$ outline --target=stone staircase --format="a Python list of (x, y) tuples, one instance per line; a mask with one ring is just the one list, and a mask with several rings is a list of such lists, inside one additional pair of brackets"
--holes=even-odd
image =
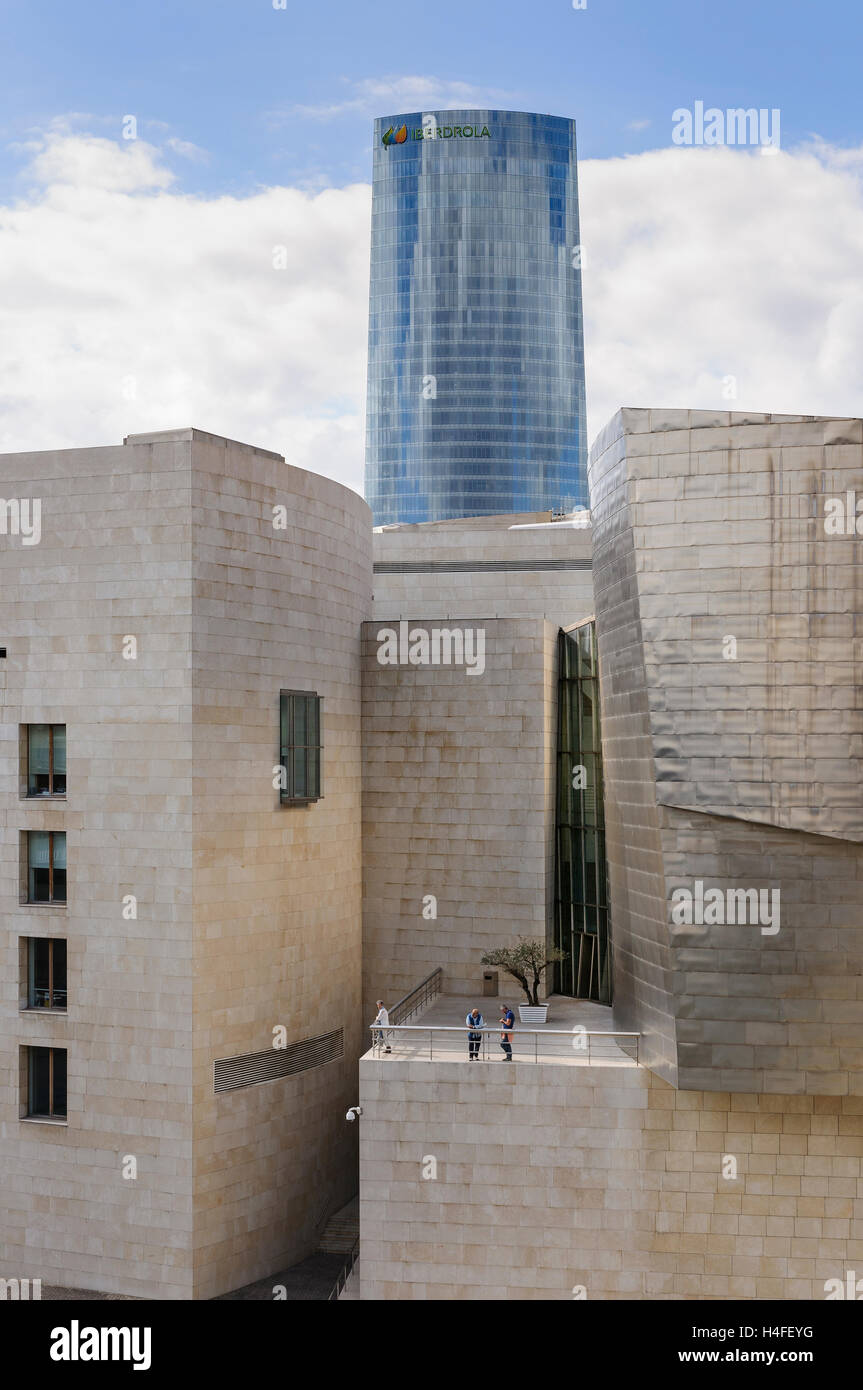
[(320, 1237), (318, 1247), (318, 1252), (349, 1255), (359, 1236), (359, 1199), (357, 1195), (347, 1205), (330, 1217)]

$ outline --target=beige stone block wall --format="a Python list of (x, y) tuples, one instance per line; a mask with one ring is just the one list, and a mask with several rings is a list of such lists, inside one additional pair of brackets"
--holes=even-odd
[(863, 1262), (863, 1098), (678, 1091), (644, 1068), (582, 1067), (407, 1062), (384, 1058), (361, 1062), (361, 1298), (368, 1300), (586, 1300), (824, 1299), (826, 1279), (841, 1278)]
[[(493, 620), (479, 623), (485, 630), (485, 671), (473, 676), (463, 667), (382, 665), (377, 661), (379, 623), (364, 625), (364, 966), (365, 1022), (370, 1022), (376, 997), (393, 1004), (438, 966), (443, 968), (446, 992), (468, 996), (482, 993), (482, 952), (520, 935), (546, 937), (554, 823), (555, 645), (557, 627), (542, 620)], [(436, 919), (422, 917), (425, 895), (437, 898)], [(433, 627), (434, 617), (413, 616), (409, 627)]]
[[(196, 1298), (210, 1297), (285, 1267), (314, 1250), (323, 1220), (356, 1192), (356, 1135), (343, 1116), (357, 1098), (356, 1061), (361, 1050), (361, 888), (360, 625), (369, 610), (371, 592), (370, 513), (361, 498), (336, 483), (218, 439), (197, 439), (193, 452), (193, 684), (195, 913), (194, 1132)], [(322, 698), (323, 769), (321, 801), (305, 807), (280, 807), (272, 776), (278, 757), (279, 689), (316, 691)], [(217, 1095), (213, 1091), (213, 1059), (267, 1049), (278, 1025), (285, 1025), (288, 1044), (344, 1027), (345, 1057), (300, 1075)], [(273, 506), (287, 507), (288, 530), (273, 530)]]
[[(558, 630), (592, 614), (591, 529), (551, 522), (550, 512), (381, 528), (374, 533), (374, 622), (365, 631), (365, 942), (365, 1017), (381, 993), (391, 1005), (439, 964), (445, 969), (445, 989), (467, 995), (481, 992), (482, 951), (520, 934), (543, 937), (550, 931), (553, 899), (557, 700), (556, 641)], [(494, 643), (495, 671), (482, 678), (439, 672), (417, 683), (414, 672), (385, 675), (375, 660), (374, 632), (401, 619), (428, 625), (450, 621), (484, 627)], [(422, 897), (429, 892), (439, 897), (437, 922), (422, 919)]]
[[(13, 535), (0, 536), (0, 588), (6, 658), (0, 661), (0, 1155), (0, 1275), (147, 1297), (188, 1298), (192, 1292), (192, 809), (191, 536), (189, 444), (175, 441), (144, 449), (115, 447), (0, 457), (0, 496), (42, 498), (42, 541), (27, 548)], [(30, 935), (64, 937), (68, 942), (69, 1005), (67, 1014), (19, 1013), (19, 939)], [(19, 724), (65, 722), (68, 736), (68, 794), (65, 801), (26, 801), (19, 798)], [(68, 1049), (68, 1124), (63, 1126), (20, 1120), (19, 1048), (30, 1045)], [(66, 830), (68, 858), (68, 902), (66, 907), (25, 906), (19, 902), (19, 839), (26, 829)], [(137, 919), (123, 920), (125, 894), (137, 896)], [(137, 660), (123, 660), (125, 635), (137, 637)], [(125, 1155), (137, 1158), (137, 1179), (121, 1176)]]
[(375, 576), (373, 618), (382, 620), (410, 616), (417, 612), (444, 617), (538, 617), (566, 626), (593, 613), (593, 595), (591, 565), (592, 533), (590, 526), (574, 528), (558, 522), (551, 524), (550, 512), (486, 518), (471, 518), (437, 523), (381, 528), (374, 533)]
[[(0, 1276), (146, 1297), (209, 1298), (300, 1259), (316, 1245), (318, 1224), (355, 1191), (355, 1138), (342, 1118), (356, 1098), (361, 950), (359, 633), (371, 599), (370, 515), (364, 502), (344, 487), (285, 465), (277, 456), (196, 431), (132, 437), (123, 447), (0, 458), (0, 496), (42, 499), (42, 540), (31, 548), (0, 536), (5, 658), (0, 660), (0, 966)], [(316, 690), (323, 698), (324, 796), (308, 808), (281, 809), (272, 778), (279, 756), (278, 700), (280, 688)], [(345, 1057), (299, 1075), (215, 1096), (214, 1060), (266, 1049), (281, 1024), (290, 1042), (345, 1027)], [(69, 793), (65, 802), (19, 800), (19, 725), (47, 721), (67, 724)], [(21, 937), (59, 935), (69, 942), (69, 1006), (66, 1014), (19, 1013)], [(21, 1120), (20, 1049), (31, 1044), (68, 1049), (69, 1123), (47, 1125)], [(65, 908), (20, 905), (20, 835), (27, 829), (66, 830), (70, 897)], [(128, 1154), (138, 1159), (137, 1179), (122, 1179), (121, 1163)], [(273, 506), (287, 506), (288, 530), (273, 529)], [(123, 660), (123, 637), (137, 638), (137, 660)], [(126, 893), (137, 898), (137, 918), (121, 915)]]

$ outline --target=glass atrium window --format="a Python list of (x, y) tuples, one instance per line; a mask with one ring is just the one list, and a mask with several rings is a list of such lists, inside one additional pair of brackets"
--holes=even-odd
[(567, 953), (567, 959), (556, 967), (556, 989), (561, 993), (607, 1004), (611, 1002), (610, 942), (600, 728), (599, 691), (595, 622), (591, 620), (559, 635), (557, 818), (555, 880), (555, 944)]

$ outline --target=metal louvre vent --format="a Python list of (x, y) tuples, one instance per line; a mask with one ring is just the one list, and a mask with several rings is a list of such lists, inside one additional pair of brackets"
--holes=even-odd
[(377, 562), (372, 566), (375, 574), (461, 573), (554, 571), (591, 570), (592, 565), (591, 559), (569, 559), (478, 561)]
[(296, 1042), (282, 1049), (268, 1049), (261, 1052), (216, 1060), (214, 1064), (214, 1091), (218, 1093), (258, 1084), (303, 1072), (341, 1058), (344, 1054), (343, 1028), (322, 1035)]

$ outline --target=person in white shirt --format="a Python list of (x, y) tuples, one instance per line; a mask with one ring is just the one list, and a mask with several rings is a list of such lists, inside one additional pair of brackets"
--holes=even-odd
[(373, 1041), (377, 1044), (383, 1044), (385, 1053), (390, 1053), (391, 1051), (384, 1029), (389, 1023), (388, 1011), (385, 1006), (382, 1000), (376, 1001), (378, 1012), (373, 1023), (378, 1026), (373, 1034)]

